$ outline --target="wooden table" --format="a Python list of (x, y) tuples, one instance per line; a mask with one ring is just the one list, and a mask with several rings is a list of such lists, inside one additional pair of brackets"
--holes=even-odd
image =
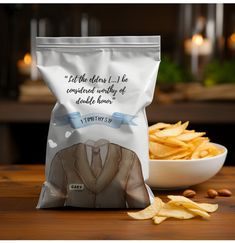
[[(224, 167), (215, 177), (208, 181), (192, 188), (197, 191), (195, 201), (203, 202), (218, 203), (219, 207), (218, 211), (212, 214), (209, 220), (198, 218), (187, 220), (168, 219), (160, 225), (154, 225), (151, 220), (137, 221), (128, 217), (125, 210), (86, 210), (82, 209), (72, 210), (39, 210), (35, 209), (42, 183), (44, 180), (44, 166), (40, 165), (32, 165), (28, 166), (12, 165), (12, 166), (0, 166), (0, 239), (24, 240), (33, 239), (101, 239), (113, 240), (114, 239), (135, 239), (139, 240), (146, 239), (150, 239), (154, 240), (187, 239), (197, 240), (202, 239), (211, 239), (216, 240), (223, 239), (235, 239), (235, 171), (235, 167)], [(218, 197), (214, 199), (205, 198), (207, 188), (228, 188), (233, 192), (233, 196), (229, 198), (223, 197)], [(154, 193), (165, 200), (166, 194), (179, 194), (183, 191), (175, 191), (163, 192), (157, 191)]]

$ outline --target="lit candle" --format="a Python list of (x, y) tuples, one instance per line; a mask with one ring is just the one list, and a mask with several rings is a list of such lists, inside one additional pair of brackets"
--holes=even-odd
[(24, 58), (18, 61), (17, 64), (18, 69), (21, 74), (28, 75), (31, 73), (31, 69), (32, 59), (30, 54), (28, 53), (27, 52), (24, 56)]
[(191, 39), (186, 39), (184, 43), (185, 52), (190, 55), (191, 55), (191, 70), (193, 74), (197, 76), (199, 72), (199, 56), (208, 56), (212, 51), (212, 42), (209, 40), (205, 38), (203, 38), (203, 36), (199, 34), (194, 34)]
[(211, 54), (212, 50), (212, 44), (210, 40), (202, 37), (202, 35), (198, 34), (196, 34), (190, 39), (185, 40), (184, 46), (185, 48), (185, 52), (190, 55), (192, 55), (194, 51), (194, 49), (198, 49), (197, 50), (198, 55), (207, 55)]
[(228, 39), (228, 47), (232, 50), (234, 51), (235, 49), (235, 33), (231, 34), (231, 35)]

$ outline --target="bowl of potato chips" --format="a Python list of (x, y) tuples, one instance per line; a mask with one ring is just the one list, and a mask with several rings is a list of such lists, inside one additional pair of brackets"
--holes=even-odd
[(149, 174), (149, 178), (146, 182), (150, 187), (158, 189), (175, 189), (184, 188), (201, 183), (209, 179), (219, 172), (225, 161), (227, 154), (227, 150), (224, 146), (210, 142), (209, 138), (205, 136), (205, 132), (197, 132), (194, 130), (189, 130), (187, 129), (189, 122), (181, 123), (183, 122), (177, 122), (176, 124), (158, 123), (149, 127)]

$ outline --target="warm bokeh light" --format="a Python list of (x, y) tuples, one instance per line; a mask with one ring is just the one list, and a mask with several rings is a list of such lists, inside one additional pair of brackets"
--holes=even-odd
[(233, 33), (228, 37), (227, 42), (228, 46), (230, 50), (235, 51), (235, 33)]
[(234, 33), (229, 37), (232, 42), (235, 42), (235, 33)]
[(27, 53), (25, 54), (23, 59), (18, 60), (17, 65), (19, 72), (24, 75), (30, 75), (32, 62), (32, 58), (30, 54), (31, 53)]
[(192, 41), (195, 45), (201, 46), (203, 43), (203, 39), (202, 35), (198, 34), (195, 34), (194, 36), (193, 34)]
[(28, 65), (31, 64), (32, 60), (31, 55), (28, 53), (26, 53), (23, 60), (24, 60), (24, 63)]

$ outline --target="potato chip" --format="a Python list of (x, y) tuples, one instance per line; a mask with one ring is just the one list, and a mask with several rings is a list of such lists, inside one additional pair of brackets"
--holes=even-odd
[(210, 140), (206, 137), (199, 137), (190, 141), (188, 141), (188, 144), (193, 148), (193, 152), (195, 151), (197, 147), (201, 145), (201, 144), (209, 141)]
[(186, 143), (176, 139), (177, 138), (172, 137), (166, 138), (157, 137), (157, 136), (153, 134), (154, 135), (149, 135), (149, 137), (150, 141), (159, 143), (174, 147), (177, 146), (189, 147), (190, 146), (186, 144)]
[(203, 209), (207, 212), (211, 212), (209, 213), (214, 212), (218, 209), (218, 204), (214, 204), (204, 203), (198, 203), (202, 208), (203, 206)]
[(164, 157), (164, 160), (173, 160), (184, 159), (189, 156), (190, 156), (192, 152), (190, 149), (186, 151), (183, 151), (179, 153), (166, 157)]
[(167, 203), (168, 204), (164, 204), (164, 205), (160, 210), (158, 213), (158, 216), (167, 217), (171, 217), (181, 219), (189, 219), (195, 217), (195, 214), (187, 210), (186, 208), (171, 204)]
[(153, 218), (160, 210), (163, 205), (163, 203), (161, 199), (157, 197), (155, 197), (154, 201), (151, 205), (140, 211), (136, 212), (128, 212), (127, 214), (131, 217), (135, 219), (141, 219), (141, 220)]
[(221, 151), (222, 150), (217, 149), (217, 147), (209, 142), (207, 141), (205, 141), (201, 143), (194, 151), (191, 156), (191, 159), (196, 159), (201, 158), (210, 157), (218, 155)]
[(170, 125), (171, 127), (171, 124), (165, 123), (159, 123), (155, 124), (149, 127), (149, 134), (152, 134), (156, 132), (157, 130), (169, 127)]
[(186, 143), (177, 139), (178, 138), (171, 137), (170, 138), (166, 138), (164, 142), (166, 144), (170, 146), (177, 146), (188, 147), (190, 146)]
[(189, 130), (185, 129), (182, 133), (182, 134), (193, 133), (196, 131), (194, 130)]
[(171, 204), (177, 205), (179, 206), (181, 205), (187, 208), (188, 209), (190, 208), (194, 209), (198, 209), (207, 212), (213, 212), (217, 210), (218, 206), (217, 204), (198, 203), (197, 203), (183, 196), (179, 196), (169, 195), (167, 197), (172, 200), (168, 203)]
[(159, 216), (155, 216), (152, 218), (155, 224), (159, 224), (163, 222), (163, 221), (167, 219), (167, 217)]
[(203, 158), (204, 157), (208, 156), (209, 152), (205, 150), (204, 150), (199, 153), (199, 157)]
[(200, 137), (206, 134), (204, 133), (206, 132), (192, 132), (194, 133), (190, 132), (192, 133), (187, 133), (181, 134), (174, 139), (177, 139), (181, 141), (189, 141), (194, 139), (198, 137)]
[(195, 130), (187, 130), (188, 122), (181, 124), (181, 120), (175, 124), (162, 123), (158, 123), (150, 127), (149, 128), (150, 156), (151, 159), (178, 160), (177, 159), (185, 160), (206, 158), (210, 157), (215, 156), (223, 152), (223, 150), (210, 143), (208, 137), (203, 137), (205, 134), (205, 132), (195, 132)]
[(187, 208), (187, 210), (191, 212), (204, 218), (208, 218), (211, 216), (206, 212), (198, 209), (192, 208)]
[(159, 224), (161, 223), (168, 218), (186, 219), (190, 219), (195, 217), (200, 216), (204, 218), (208, 218), (211, 216), (207, 213), (209, 212), (213, 212), (217, 210), (218, 206), (217, 204), (199, 203), (197, 203), (183, 196), (168, 195), (168, 196), (171, 200), (165, 204), (160, 198), (156, 197), (154, 203), (148, 207), (141, 211), (132, 213), (128, 213), (129, 216), (135, 219), (148, 219), (152, 218), (154, 224)]
[(155, 135), (159, 137), (177, 136), (181, 134), (186, 128), (188, 126), (189, 122), (186, 122), (181, 125), (180, 124), (174, 127), (167, 128), (163, 130), (156, 132)]
[(159, 138), (154, 135), (149, 135), (149, 141), (155, 142), (159, 142), (159, 143), (163, 142), (163, 139)]
[(184, 147), (173, 147), (175, 148), (166, 145), (155, 142), (151, 142), (150, 140), (149, 144), (149, 148), (151, 153), (157, 157), (159, 158), (163, 158), (180, 152), (185, 151), (188, 149)]

